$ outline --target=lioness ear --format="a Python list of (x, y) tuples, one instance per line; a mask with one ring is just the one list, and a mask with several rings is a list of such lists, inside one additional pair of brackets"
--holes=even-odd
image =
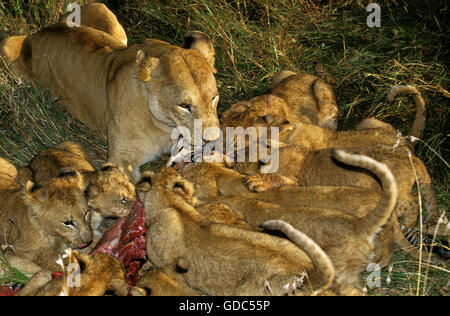
[(137, 51), (136, 62), (137, 66), (138, 78), (142, 81), (147, 82), (151, 80), (151, 75), (153, 70), (158, 66), (160, 61), (158, 58), (152, 57), (147, 56), (142, 50)]
[(137, 194), (139, 198), (141, 201), (145, 201), (146, 194), (151, 190), (152, 184), (152, 179), (155, 175), (155, 173), (150, 171), (146, 171), (139, 179), (135, 185)]
[(210, 36), (202, 32), (197, 31), (193, 31), (188, 33), (185, 37), (185, 49), (192, 49), (197, 51), (205, 58), (212, 68), (214, 73), (218, 72), (215, 67), (215, 52), (213, 44), (211, 40)]

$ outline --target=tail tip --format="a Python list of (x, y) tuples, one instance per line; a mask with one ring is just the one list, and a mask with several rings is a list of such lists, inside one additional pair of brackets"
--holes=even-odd
[(403, 92), (407, 92), (411, 94), (420, 94), (419, 90), (414, 86), (412, 85), (396, 85), (392, 87), (388, 93), (387, 97), (387, 101), (391, 103), (394, 102), (395, 97), (401, 93)]

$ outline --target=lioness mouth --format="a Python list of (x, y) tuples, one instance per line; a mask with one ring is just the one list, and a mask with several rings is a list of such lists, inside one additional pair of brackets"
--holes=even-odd
[(184, 150), (180, 150), (180, 152), (176, 155), (171, 157), (168, 162), (166, 166), (174, 169), (179, 172), (180, 172), (188, 165), (192, 163), (197, 163), (205, 161), (215, 161), (215, 159), (218, 155), (222, 155), (223, 161), (227, 162), (231, 161), (235, 161), (235, 157), (231, 157), (224, 154), (220, 154), (212, 150), (210, 155), (203, 155), (203, 150), (196, 155), (190, 151), (187, 155)]

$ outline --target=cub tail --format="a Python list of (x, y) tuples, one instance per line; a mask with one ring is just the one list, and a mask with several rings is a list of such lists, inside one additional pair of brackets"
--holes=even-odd
[(342, 150), (336, 149), (333, 152), (333, 157), (344, 164), (364, 168), (375, 174), (381, 182), (382, 190), (382, 197), (375, 210), (370, 213), (366, 216), (360, 219), (361, 223), (360, 228), (362, 233), (373, 236), (380, 231), (382, 226), (386, 224), (393, 212), (397, 203), (398, 191), (397, 185), (393, 175), (389, 168), (385, 165), (369, 157), (362, 155), (350, 154)]
[(411, 138), (410, 142), (409, 147), (413, 150), (424, 129), (426, 118), (426, 104), (421, 94), (417, 88), (411, 85), (396, 85), (391, 88), (388, 94), (387, 99), (390, 103), (394, 102), (395, 97), (402, 93), (407, 93), (413, 96), (414, 101), (416, 105), (416, 114), (415, 119), (411, 128), (408, 133)]
[(327, 254), (322, 250), (320, 246), (305, 234), (299, 231), (291, 225), (281, 220), (270, 220), (261, 224), (260, 227), (264, 229), (279, 231), (283, 233), (293, 242), (306, 252), (319, 272), (321, 280), (323, 281), (319, 288), (313, 291), (312, 296), (316, 296), (321, 294), (331, 286), (335, 276), (335, 269)]

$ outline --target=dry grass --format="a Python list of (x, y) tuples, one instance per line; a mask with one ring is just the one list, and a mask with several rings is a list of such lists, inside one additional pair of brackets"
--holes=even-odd
[[(266, 91), (270, 77), (282, 69), (313, 72), (317, 63), (324, 65), (327, 79), (334, 87), (341, 112), (340, 129), (350, 128), (364, 117), (376, 117), (394, 125), (399, 130), (406, 132), (414, 119), (415, 111), (411, 99), (404, 97), (398, 98), (394, 104), (387, 104), (384, 99), (391, 85), (406, 83), (417, 85), (427, 101), (427, 124), (416, 154), (425, 162), (434, 180), (434, 185), (442, 210), (448, 211), (449, 201), (449, 132), (449, 53), (447, 49), (449, 38), (449, 26), (443, 21), (449, 7), (446, 0), (401, 0), (377, 1), (382, 6), (382, 28), (367, 28), (365, 5), (374, 1), (242, 0), (195, 0), (189, 1), (169, 0), (121, 1), (104, 1), (116, 14), (125, 27), (132, 45), (147, 37), (157, 38), (180, 45), (187, 30), (200, 30), (212, 35), (217, 51), (218, 82), (221, 95), (220, 114), (236, 101), (249, 98)], [(92, 153), (97, 163), (107, 158), (105, 140), (86, 128), (53, 103), (41, 89), (22, 82), (0, 65), (0, 155), (19, 165), (26, 164), (38, 151), (65, 140), (78, 140)], [(392, 271), (382, 271), (382, 287), (368, 291), (372, 295), (449, 295), (449, 270), (447, 262), (419, 268), (418, 261), (397, 253), (393, 261)], [(69, 1), (39, 1), (21, 2), (9, 0), (0, 2), (0, 33), (2, 37), (35, 31), (56, 20)], [(162, 164), (159, 160), (146, 168), (156, 168)], [(389, 275), (391, 283), (385, 282)]]

